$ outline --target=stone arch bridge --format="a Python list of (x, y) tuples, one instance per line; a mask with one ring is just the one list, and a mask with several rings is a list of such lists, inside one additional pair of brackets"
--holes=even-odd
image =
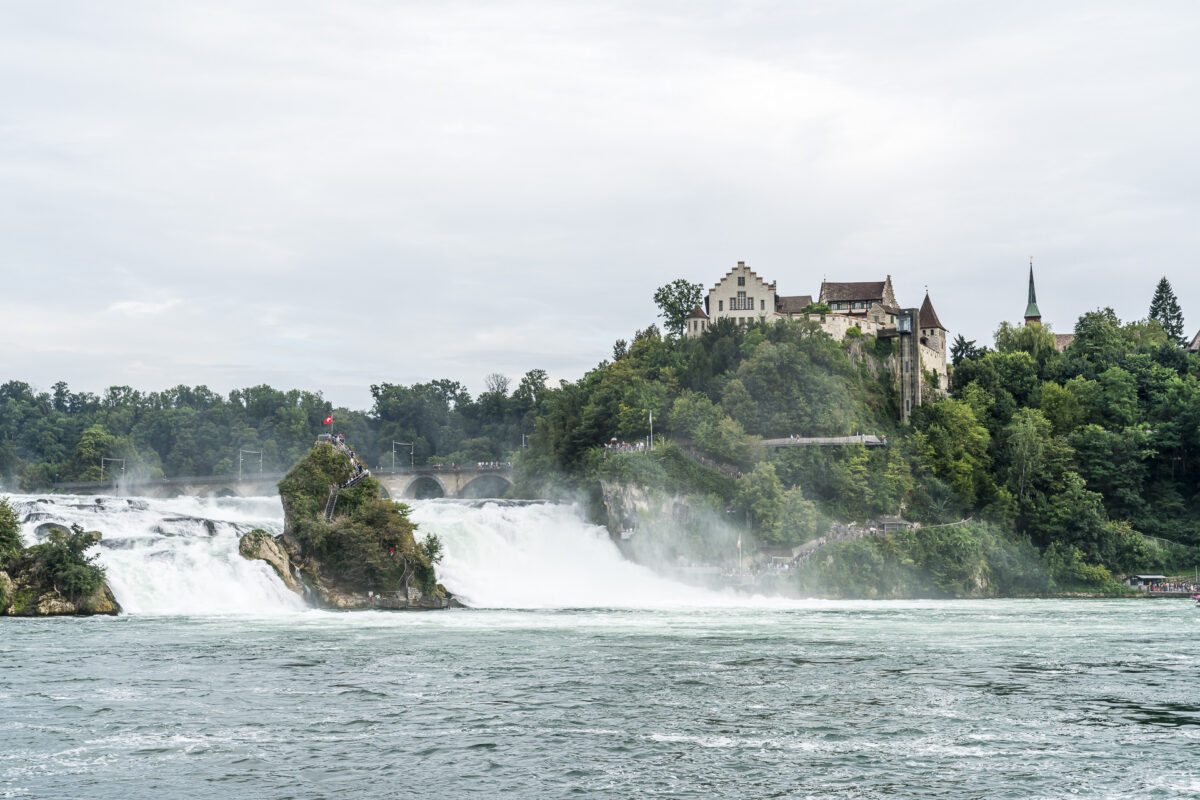
[[(163, 498), (181, 496), (212, 497), (260, 497), (278, 494), (277, 484), (286, 473), (263, 473), (217, 476), (191, 476), (157, 479), (126, 478), (114, 481), (92, 482), (60, 482), (53, 485), (55, 491), (74, 494), (133, 496)], [(512, 484), (510, 466), (498, 466), (493, 468), (445, 468), (425, 467), (373, 470), (372, 474), (379, 481), (392, 499), (456, 498), (501, 498)]]

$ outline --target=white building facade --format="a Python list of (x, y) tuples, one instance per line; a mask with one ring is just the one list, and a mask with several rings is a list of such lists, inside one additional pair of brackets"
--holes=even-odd
[(741, 260), (736, 267), (728, 273), (710, 290), (706, 299), (707, 325), (715, 325), (719, 319), (730, 318), (743, 327), (759, 319), (775, 319), (776, 288), (774, 283), (767, 283)]

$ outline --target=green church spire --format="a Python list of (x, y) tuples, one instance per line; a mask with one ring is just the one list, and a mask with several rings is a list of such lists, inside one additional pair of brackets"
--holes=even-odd
[(1033, 322), (1040, 322), (1041, 315), (1036, 302), (1036, 296), (1033, 273), (1032, 256), (1030, 259), (1030, 266), (1028, 296), (1028, 302), (1024, 317), (1026, 323)]

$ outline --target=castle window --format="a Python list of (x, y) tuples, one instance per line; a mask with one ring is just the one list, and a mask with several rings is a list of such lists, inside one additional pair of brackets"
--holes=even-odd
[(738, 281), (737, 285), (740, 286), (744, 286), (745, 284), (745, 276), (739, 276), (737, 280)]
[(765, 300), (760, 300), (760, 311), (765, 311)]
[(718, 303), (718, 311), (723, 311), (723, 301), (719, 300)]
[(736, 308), (739, 310), (745, 310), (747, 306), (746, 305), (746, 293), (743, 291), (739, 291), (737, 294), (737, 304)]

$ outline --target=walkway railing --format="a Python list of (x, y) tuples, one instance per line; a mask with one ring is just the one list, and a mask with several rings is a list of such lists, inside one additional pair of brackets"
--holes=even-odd
[(856, 444), (861, 444), (867, 447), (878, 447), (887, 445), (886, 437), (881, 437), (874, 435), (859, 435), (836, 437), (794, 437), (766, 439), (762, 440), (762, 445), (766, 447), (811, 446), (842, 446)]

